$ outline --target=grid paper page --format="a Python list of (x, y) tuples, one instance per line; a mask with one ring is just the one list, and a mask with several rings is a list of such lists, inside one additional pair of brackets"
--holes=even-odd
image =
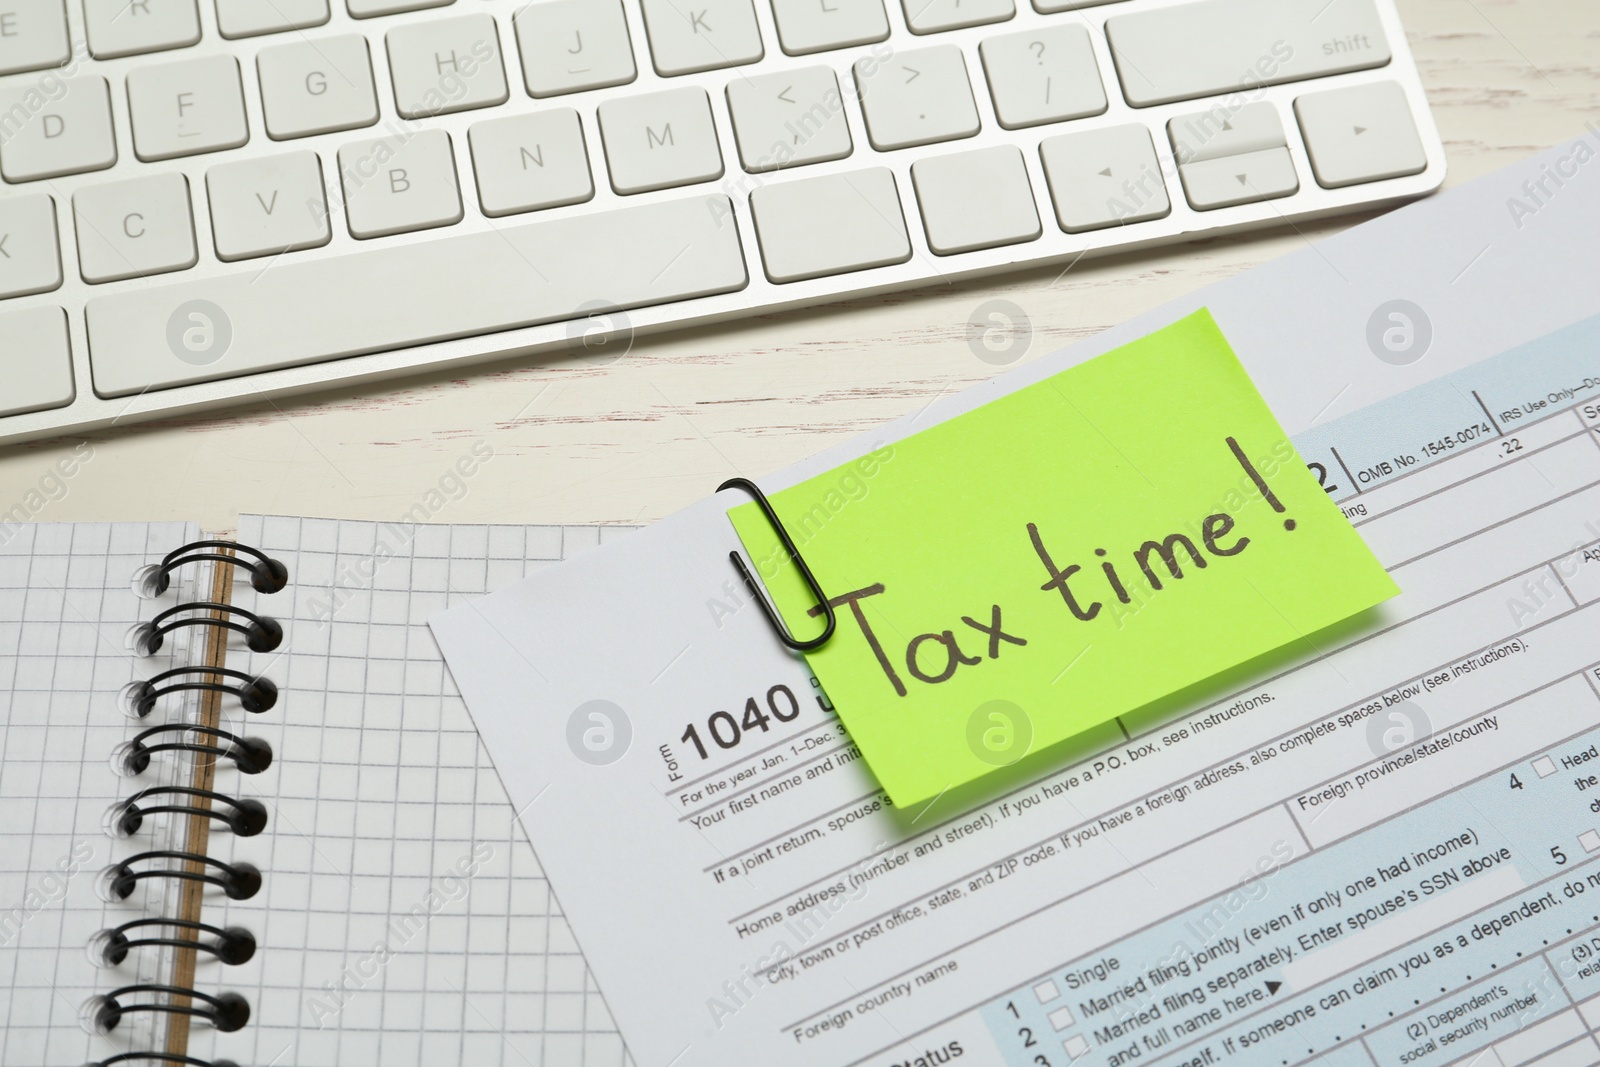
[(248, 996), (254, 1012), (249, 1026), (232, 1034), (195, 1033), (193, 1053), (279, 1067), (335, 1064), (622, 1067), (630, 1060), (430, 634), (428, 616), (623, 532), (621, 528), (433, 526), (242, 516), (238, 538), (287, 564), (291, 585), (269, 596), (237, 583), (234, 603), (280, 619), (289, 633), (282, 650), (253, 655), (236, 644), (229, 664), (271, 678), (283, 692), (276, 707), (245, 725), (274, 746), (274, 765), (262, 775), (228, 778), (238, 791), (267, 803), (272, 823), (261, 837), (236, 842), (234, 855), (260, 866), (265, 884), (255, 899), (208, 907), (208, 919), (251, 928), (260, 945), (254, 960), (227, 970), (227, 987)]
[[(197, 536), (196, 527), (179, 523), (71, 524), (0, 524), (0, 858), (0, 1064), (79, 1064), (150, 1044), (153, 1019), (149, 1014), (128, 1015), (108, 1037), (91, 1037), (79, 1024), (80, 1006), (91, 997), (155, 974), (159, 961), (139, 949), (119, 968), (97, 968), (85, 951), (92, 936), (107, 927), (156, 913), (166, 880), (149, 880), (128, 900), (108, 904), (96, 890), (105, 866), (139, 851), (162, 847), (159, 824), (171, 819), (150, 818), (133, 838), (117, 840), (107, 834), (102, 820), (113, 802), (157, 781), (163, 769), (154, 767), (136, 779), (119, 776), (110, 765), (115, 746), (184, 706), (168, 697), (147, 721), (135, 722), (121, 711), (120, 691), (129, 681), (186, 661), (189, 643), (200, 631), (178, 632), (158, 655), (137, 661), (124, 645), (128, 629), (191, 592), (194, 573), (158, 600), (143, 600), (130, 587), (134, 572)], [(217, 970), (201, 967), (203, 985)]]

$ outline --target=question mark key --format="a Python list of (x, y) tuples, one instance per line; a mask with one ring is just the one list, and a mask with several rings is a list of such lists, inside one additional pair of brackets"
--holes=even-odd
[(989, 38), (980, 44), (980, 54), (1001, 125), (1011, 129), (1101, 114), (1107, 109), (1107, 100), (1087, 29), (1080, 25), (1068, 24)]

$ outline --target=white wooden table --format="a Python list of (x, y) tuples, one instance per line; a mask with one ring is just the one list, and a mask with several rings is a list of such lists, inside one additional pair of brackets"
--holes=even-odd
[[(1297, 230), (1284, 229), (1081, 263), (1063, 275), (1049, 269), (641, 339), (623, 357), (602, 361), (580, 356), (486, 365), (464, 377), (436, 375), (100, 433), (87, 440), (93, 456), (36, 515), (37, 520), (198, 519), (209, 529), (231, 529), (239, 511), (398, 520), (406, 516), (442, 522), (633, 523), (657, 519), (709, 492), (729, 474), (761, 475), (1003, 369), (974, 356), (967, 323), (977, 306), (998, 295), (1021, 307), (1032, 322), (1028, 360), (1358, 221), (1358, 215)], [(1399, 0), (1449, 158), (1448, 186), (1460, 183), (1600, 124), (1600, 5), (1593, 0)], [(55, 459), (84, 444), (68, 438), (0, 449), (0, 512), (37, 487)], [(464, 459), (472, 476), (455, 473)]]

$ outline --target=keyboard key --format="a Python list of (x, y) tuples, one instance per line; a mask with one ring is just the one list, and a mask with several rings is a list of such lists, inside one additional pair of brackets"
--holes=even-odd
[(30, 194), (0, 199), (0, 299), (52, 291), (62, 284), (62, 270), (57, 237), (55, 203), (49, 195)]
[(602, 140), (614, 190), (620, 194), (638, 193), (721, 178), (723, 165), (707, 94), (700, 88), (687, 87), (605, 101), (597, 108)]
[(764, 52), (751, 0), (641, 0), (650, 48), (657, 73), (663, 76), (679, 75), (751, 63), (763, 58)]
[(979, 131), (979, 120), (964, 61), (960, 49), (950, 44), (899, 53), (887, 62), (865, 56), (853, 66), (871, 144), (881, 151), (973, 136)]
[(1217, 105), (1208, 111), (1177, 116), (1168, 121), (1168, 130), (1188, 202), (1198, 211), (1289, 195), (1297, 191), (1299, 186), (1276, 107), (1272, 103), (1260, 102), (1236, 107)]
[(536, 99), (631, 82), (637, 77), (631, 42), (620, 0), (553, 0), (529, 5), (516, 13), (514, 20), (526, 90)]
[(229, 261), (313, 248), (329, 243), (331, 235), (319, 157), (312, 151), (297, 151), (220, 164), (207, 170), (206, 181), (215, 249), (220, 260)]
[(54, 100), (40, 104), (37, 90), (31, 85), (0, 86), (0, 115), (26, 114), (32, 117), (19, 124), (7, 123), (7, 137), (0, 141), (0, 176), (14, 183), (110, 168), (117, 159), (108, 88), (105, 79), (95, 74), (62, 80), (63, 89)]
[(194, 45), (200, 40), (201, 30), (195, 0), (84, 0), (85, 29), (90, 52), (98, 60)]
[(751, 193), (750, 202), (767, 277), (774, 283), (791, 282), (905, 262), (912, 253), (893, 173), (885, 167), (765, 185)]
[(1060, 227), (1067, 233), (1080, 233), (1115, 225), (1166, 217), (1170, 212), (1170, 203), (1149, 132), (1144, 125), (1134, 124), (1054, 136), (1043, 141), (1040, 151)]
[(330, 18), (329, 0), (215, 0), (219, 31), (224, 38), (233, 39), (310, 28), (326, 24)]
[(1033, 6), (1038, 12), (1047, 14), (1098, 6), (1114, 2), (1119, 2), (1119, 0), (1033, 0)]
[(231, 55), (214, 55), (134, 69), (128, 76), (127, 83), (135, 153), (140, 160), (148, 162), (238, 147), (246, 143), (248, 136), (238, 64)]
[(732, 80), (727, 87), (728, 102), (741, 160), (746, 171), (759, 172), (843, 158), (851, 153), (853, 145), (843, 111), (844, 105), (836, 77), (830, 68), (819, 66)]
[(1206, 112), (1179, 115), (1168, 122), (1169, 136), (1179, 165), (1287, 146), (1287, 142), (1276, 107), (1272, 103), (1259, 102), (1234, 108), (1219, 105)]
[(0, 417), (60, 407), (70, 404), (75, 396), (66, 314), (61, 307), (34, 307), (0, 311), (0, 337), (5, 338), (6, 346), (0, 353), (0, 377), (4, 378), (5, 388), (0, 391)]
[(354, 238), (372, 238), (458, 223), (463, 215), (449, 134), (439, 129), (417, 131), (408, 138), (390, 137), (350, 143), (340, 148), (337, 157), (344, 191), (347, 225)]
[(1386, 65), (1390, 60), (1390, 53), (1373, 0), (1207, 0), (1197, 3), (1164, 7), (1111, 16), (1105, 30), (1128, 104), (1138, 107), (1193, 98), (1237, 89), (1241, 84), (1270, 85)]
[(367, 42), (360, 35), (343, 35), (266, 47), (256, 55), (267, 135), (277, 140), (366, 127), (378, 122), (379, 111)]
[(586, 202), (595, 195), (579, 113), (569, 108), (558, 108), (478, 122), (469, 128), (468, 135), (481, 206), (485, 214), (492, 217)]
[(1107, 109), (1108, 103), (1087, 30), (1079, 24), (1066, 24), (986, 39), (980, 44), (980, 53), (1000, 124), (1008, 130), (1101, 114)]
[(364, 18), (444, 6), (454, 3), (454, 0), (346, 0), (346, 7), (352, 18)]
[(1424, 170), (1427, 162), (1405, 94), (1396, 82), (1380, 82), (1304, 95), (1295, 100), (1295, 108), (1317, 182), (1327, 189), (1414, 174)]
[(1007, 145), (918, 160), (912, 167), (912, 176), (930, 248), (937, 254), (945, 255), (1035, 240), (1041, 235), (1042, 229), (1022, 154), (1016, 147)]
[(484, 13), (411, 24), (388, 31), (386, 38), (397, 109), (404, 118), (419, 118), (497, 105), (508, 100), (507, 83), (499, 49), (497, 28), (492, 17)]
[(1188, 201), (1197, 210), (1207, 210), (1287, 196), (1297, 192), (1299, 185), (1292, 161), (1286, 148), (1278, 147), (1237, 155), (1208, 159), (1180, 166), (1179, 171)]
[(71, 53), (64, 5), (61, 0), (7, 0), (0, 7), (0, 75), (56, 67), (65, 64)]
[(87, 283), (101, 283), (191, 268), (198, 261), (187, 180), (181, 173), (164, 173), (80, 188), (73, 196), (80, 273)]
[(874, 43), (885, 40), (889, 34), (889, 24), (883, 0), (772, 0), (780, 44), (786, 54), (795, 56), (844, 47)]
[[(295, 365), (571, 319), (588, 314), (597, 300), (625, 310), (743, 289), (748, 282), (732, 203), (717, 194), (598, 213), (500, 226), (496, 231), (454, 235), (433, 241), (373, 247), (346, 256), (281, 260), (271, 268), (98, 297), (87, 303), (86, 316), (96, 393), (111, 397)], [(227, 316), (229, 346), (206, 366), (177, 357), (167, 342), (168, 320), (185, 304), (195, 299), (210, 301)], [(416, 294), (440, 294), (446, 281), (450, 299), (415, 299)]]
[(924, 34), (1009, 20), (1015, 16), (1015, 0), (901, 0), (908, 26), (914, 34)]

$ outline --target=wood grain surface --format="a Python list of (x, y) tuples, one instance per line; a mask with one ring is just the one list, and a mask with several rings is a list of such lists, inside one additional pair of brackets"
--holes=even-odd
[[(624, 354), (488, 364), (467, 375), (426, 376), (121, 429), (89, 437), (92, 454), (36, 518), (41, 521), (199, 519), (208, 529), (231, 530), (240, 511), (397, 520), (407, 516), (441, 522), (636, 523), (659, 518), (710, 492), (721, 479), (736, 473), (757, 477), (1003, 369), (973, 355), (967, 320), (984, 300), (1002, 296), (1025, 310), (1034, 331), (1021, 360), (1030, 359), (1361, 220), (1359, 214), (1297, 230), (1287, 228), (1080, 263), (1064, 274), (1048, 269), (641, 339)], [(1398, 0), (1449, 158), (1448, 188), (1500, 167), (1600, 123), (1600, 5), (1593, 0)], [(38, 442), (0, 450), (0, 511), (24, 496), (81, 438)]]

